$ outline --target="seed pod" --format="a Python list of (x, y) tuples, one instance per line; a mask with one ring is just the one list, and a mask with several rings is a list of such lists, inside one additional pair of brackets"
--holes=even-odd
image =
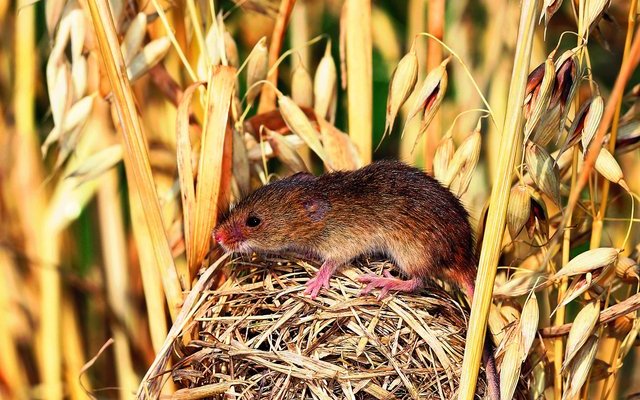
[(78, 99), (82, 98), (85, 94), (87, 88), (88, 70), (87, 60), (84, 56), (80, 56), (75, 59), (72, 64), (71, 75), (72, 82), (73, 86), (73, 98)]
[(613, 156), (606, 148), (602, 147), (598, 156), (596, 160), (595, 167), (598, 172), (604, 177), (611, 182), (619, 184), (622, 188), (629, 192), (630, 190), (623, 177), (622, 171), (619, 165)]
[(420, 130), (421, 134), (425, 132), (428, 126), (438, 110), (446, 91), (448, 80), (446, 69), (447, 65), (450, 61), (450, 57), (443, 61), (440, 65), (429, 73), (425, 79), (408, 116), (407, 122), (420, 113), (422, 116), (422, 122)]
[(640, 266), (632, 259), (628, 257), (620, 257), (616, 265), (615, 271), (618, 278), (624, 282), (628, 284), (635, 284), (640, 282)]
[(225, 30), (224, 33), (224, 39), (223, 37), (224, 43), (225, 52), (228, 61), (231, 66), (238, 68), (239, 64), (239, 58), (237, 46), (235, 41), (229, 32)]
[(512, 240), (516, 238), (526, 223), (529, 219), (531, 211), (531, 198), (527, 186), (518, 185), (513, 187), (510, 194), (506, 218), (510, 236), (511, 236)]
[(600, 309), (600, 302), (596, 300), (590, 302), (584, 307), (580, 311), (575, 318), (568, 336), (565, 351), (565, 359), (563, 363), (563, 370), (571, 362), (577, 353), (590, 337), (594, 330), (599, 317)]
[(597, 25), (607, 9), (608, 9), (612, 0), (591, 0), (586, 3), (586, 7), (584, 15), (584, 22), (581, 30), (579, 34), (581, 38), (586, 39), (589, 32)]
[(619, 256), (620, 250), (612, 247), (605, 247), (588, 250), (575, 257), (554, 275), (554, 279), (558, 279), (567, 276), (572, 276), (582, 274), (611, 265), (617, 261)]
[(127, 67), (127, 73), (130, 80), (134, 81), (137, 79), (163, 59), (172, 45), (168, 37), (162, 37), (152, 41), (145, 46), (142, 51), (135, 56)]
[(523, 345), (521, 361), (524, 362), (530, 350), (537, 333), (539, 318), (539, 311), (537, 299), (533, 291), (530, 298), (526, 301), (520, 319), (520, 323)]
[(266, 38), (262, 37), (256, 44), (248, 57), (247, 66), (247, 87), (250, 88), (247, 94), (247, 100), (250, 105), (261, 91), (260, 86), (252, 86), (257, 82), (266, 78), (268, 65), (268, 50), (266, 44)]
[(331, 165), (326, 155), (323, 147), (320, 141), (318, 132), (313, 127), (311, 123), (304, 113), (295, 103), (292, 99), (279, 93), (278, 96), (278, 103), (280, 112), (285, 122), (292, 132), (298, 135), (326, 164)]
[(447, 178), (448, 167), (453, 156), (455, 151), (452, 137), (450, 135), (446, 135), (441, 141), (439, 145), (436, 150), (433, 161), (433, 169), (434, 177), (444, 185)]
[(331, 161), (331, 168), (336, 170), (345, 171), (358, 169), (363, 165), (357, 148), (351, 139), (348, 134), (344, 133), (322, 118), (318, 118), (318, 123), (320, 127), (323, 147), (328, 159)]
[(567, 367), (568, 375), (567, 381), (569, 386), (563, 394), (562, 400), (569, 399), (573, 399), (580, 391), (586, 380), (589, 375), (589, 372), (594, 362), (598, 346), (598, 335), (592, 335), (578, 352), (574, 358), (574, 362), (569, 366)]
[(562, 154), (573, 146), (580, 141), (583, 135), (584, 127), (586, 116), (589, 110), (593, 97), (584, 102), (579, 110), (576, 114), (572, 123), (568, 131), (567, 136), (565, 142), (560, 150), (560, 154)]
[(555, 77), (555, 68), (552, 58), (553, 52), (544, 62), (544, 73), (540, 84), (533, 92), (529, 102), (525, 106), (530, 112), (528, 115), (524, 130), (524, 141), (527, 141), (540, 121), (543, 115), (547, 111), (554, 85)]
[(549, 22), (552, 17), (559, 9), (562, 4), (562, 0), (544, 0), (543, 11), (540, 16), (540, 20), (541, 22), (544, 16), (545, 24), (545, 33)]
[(558, 170), (554, 159), (541, 147), (532, 142), (528, 142), (525, 152), (525, 157), (527, 168), (536, 186), (552, 200), (556, 205), (560, 206), (561, 202), (559, 190), (560, 179)]
[(479, 159), (481, 142), (480, 127), (480, 120), (475, 131), (464, 140), (454, 154), (450, 163), (445, 181), (459, 197), (463, 195), (467, 190), (477, 163)]
[(301, 107), (311, 108), (313, 105), (313, 83), (309, 73), (300, 61), (293, 69), (291, 80), (291, 96), (294, 102)]
[(530, 140), (543, 147), (549, 144), (553, 138), (556, 138), (560, 136), (563, 129), (560, 125), (560, 121), (562, 117), (562, 110), (558, 105), (548, 110), (543, 115), (540, 121), (535, 128)]
[(139, 12), (131, 22), (128, 28), (120, 47), (125, 61), (127, 65), (140, 50), (145, 37), (147, 26), (147, 15), (143, 12)]
[(386, 110), (386, 119), (384, 135), (392, 131), (396, 116), (399, 110), (409, 97), (416, 85), (418, 73), (418, 60), (417, 55), (413, 47), (399, 62), (391, 77), (389, 87)]
[(337, 75), (336, 66), (331, 53), (331, 42), (329, 41), (326, 46), (324, 55), (320, 61), (317, 67), (314, 79), (314, 110), (317, 115), (329, 121), (333, 121), (333, 115), (332, 108), (336, 102), (337, 90)]
[(521, 353), (522, 355), (522, 338), (520, 330), (516, 330), (516, 333), (512, 339), (512, 340), (507, 343), (500, 371), (500, 399), (511, 399), (516, 388), (519, 379), (522, 362)]
[(562, 112), (562, 116), (560, 120), (559, 128), (564, 130), (564, 128), (570, 108), (569, 106), (577, 90), (580, 81), (579, 76), (581, 72), (577, 70), (579, 65), (576, 58), (577, 49), (565, 51), (555, 62), (556, 68), (556, 75), (553, 92), (549, 106), (551, 108), (559, 105)]
[(581, 139), (583, 151), (587, 151), (590, 143), (595, 135), (603, 115), (604, 105), (603, 100), (601, 96), (595, 96), (591, 102), (588, 110), (585, 115), (584, 126)]
[(275, 155), (290, 169), (294, 172), (305, 171), (309, 170), (302, 159), (291, 144), (285, 140), (283, 136), (277, 132), (267, 128), (263, 128), (266, 133), (269, 143), (271, 146)]

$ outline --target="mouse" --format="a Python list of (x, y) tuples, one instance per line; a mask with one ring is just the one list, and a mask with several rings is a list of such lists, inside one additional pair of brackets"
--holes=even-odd
[[(436, 179), (419, 169), (396, 160), (381, 160), (353, 171), (336, 171), (317, 176), (305, 172), (301, 172), (261, 187), (243, 199), (224, 215), (212, 233), (213, 239), (227, 251), (245, 253), (259, 252), (270, 253), (288, 252), (305, 256), (311, 255), (323, 261), (316, 275), (307, 282), (305, 293), (315, 299), (321, 291), (329, 288), (330, 279), (338, 268), (363, 255), (384, 254), (398, 267), (406, 279), (395, 277), (385, 270), (382, 276), (370, 274), (360, 276), (359, 281), (365, 285), (362, 295), (379, 288), (379, 299), (393, 292), (419, 292), (430, 279), (440, 279), (461, 289), (471, 302), (474, 294), (477, 260), (474, 249), (474, 238), (467, 211), (459, 199)], [(491, 340), (487, 339), (483, 356), (487, 373), (490, 398), (495, 400), (500, 398), (498, 378)]]

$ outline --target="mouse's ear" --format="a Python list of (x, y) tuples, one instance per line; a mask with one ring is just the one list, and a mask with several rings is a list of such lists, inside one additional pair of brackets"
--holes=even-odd
[(330, 204), (327, 199), (322, 198), (313, 196), (303, 199), (302, 205), (307, 215), (312, 221), (316, 222), (322, 220), (326, 215), (330, 208)]
[(315, 179), (315, 176), (311, 174), (308, 172), (297, 172), (286, 179), (288, 179), (294, 181), (307, 181)]

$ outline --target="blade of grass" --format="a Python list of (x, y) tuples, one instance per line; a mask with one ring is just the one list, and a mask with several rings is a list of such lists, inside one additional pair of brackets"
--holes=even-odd
[(195, 267), (199, 265), (209, 251), (211, 233), (216, 224), (220, 209), (229, 204), (224, 204), (229, 195), (230, 167), (224, 168), (225, 162), (229, 163), (231, 158), (230, 152), (225, 153), (226, 136), (232, 137), (228, 124), (229, 110), (235, 86), (235, 68), (224, 66), (213, 66), (210, 71), (207, 89), (207, 99), (205, 109), (205, 117), (203, 127), (198, 174), (198, 182), (195, 195), (196, 203), (193, 240), (196, 247), (194, 262), (190, 268), (193, 274)]
[(499, 151), (503, 156), (499, 162), (495, 182), (491, 195), (491, 203), (489, 207), (484, 239), (483, 239), (476, 282), (476, 289), (473, 299), (460, 381), (459, 398), (470, 400), (474, 398), (479, 366), (485, 339), (487, 318), (492, 300), (492, 293), (504, 230), (513, 169), (517, 152), (522, 145), (523, 113), (522, 104), (523, 104), (533, 41), (536, 16), (539, 1), (535, 0), (526, 0), (521, 3), (520, 21), (514, 60), (504, 127)]
[[(266, 80), (271, 82), (273, 86), (277, 85), (278, 74), (277, 69), (271, 70), (278, 58), (281, 51), (283, 42), (290, 16), (296, 2), (296, 0), (281, 0), (278, 14), (269, 45), (269, 58), (268, 64), (270, 73)], [(259, 105), (258, 110), (259, 114), (275, 109), (276, 101), (276, 94), (271, 85), (262, 85)]]
[(370, 163), (372, 158), (372, 50), (371, 27), (371, 2), (367, 0), (347, 0), (345, 4), (346, 16), (346, 46), (348, 113), (348, 131), (360, 152), (362, 162), (366, 165)]
[(181, 192), (183, 217), (184, 237), (187, 261), (190, 266), (195, 266), (196, 262), (196, 247), (194, 239), (194, 224), (196, 205), (195, 189), (194, 184), (194, 175), (192, 165), (192, 148), (189, 135), (189, 119), (190, 115), (189, 111), (191, 100), (196, 89), (204, 83), (202, 82), (197, 82), (188, 87), (185, 91), (179, 103), (176, 118), (176, 131), (177, 165)]
[(88, 2), (92, 20), (99, 46), (113, 92), (115, 100), (115, 105), (121, 126), (124, 149), (125, 168), (130, 171), (128, 177), (133, 179), (128, 184), (137, 188), (140, 200), (144, 204), (143, 211), (154, 251), (154, 264), (159, 270), (171, 315), (175, 316), (182, 302), (181, 281), (188, 280), (188, 271), (177, 271), (172, 258), (160, 211), (160, 207), (153, 180), (144, 135), (140, 121), (137, 114), (134, 98), (130, 83), (126, 77), (126, 67), (119, 46), (118, 38), (109, 7), (108, 2), (104, 0), (91, 0)]
[(134, 371), (127, 332), (133, 332), (131, 308), (127, 306), (127, 299), (130, 289), (124, 223), (123, 225), (118, 176), (116, 170), (111, 170), (102, 178), (100, 187), (98, 191), (98, 204), (100, 235), (103, 251), (107, 298), (109, 305), (114, 316), (119, 323), (114, 324), (111, 331), (114, 342), (114, 358), (118, 384), (121, 389), (119, 393), (122, 399), (129, 397), (129, 393), (133, 392), (137, 386), (138, 379)]

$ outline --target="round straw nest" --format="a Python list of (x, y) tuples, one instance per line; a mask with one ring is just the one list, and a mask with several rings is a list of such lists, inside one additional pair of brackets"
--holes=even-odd
[[(375, 296), (378, 292), (360, 296), (363, 285), (356, 280), (358, 275), (372, 272), (381, 274), (383, 269), (394, 269), (389, 263), (363, 261), (339, 271), (331, 280), (331, 289), (322, 291), (315, 300), (303, 294), (306, 283), (318, 269), (303, 261), (294, 263), (274, 258), (230, 261), (227, 280), (216, 290), (203, 292), (200, 301), (196, 302), (172, 351), (180, 357), (171, 371), (171, 377), (181, 389), (176, 394), (178, 398), (303, 399), (408, 399), (451, 398), (456, 394), (464, 349), (467, 313), (450, 295), (435, 285), (417, 294), (392, 293), (380, 301)], [(486, 389), (485, 376), (481, 370), (477, 395), (483, 395)]]

